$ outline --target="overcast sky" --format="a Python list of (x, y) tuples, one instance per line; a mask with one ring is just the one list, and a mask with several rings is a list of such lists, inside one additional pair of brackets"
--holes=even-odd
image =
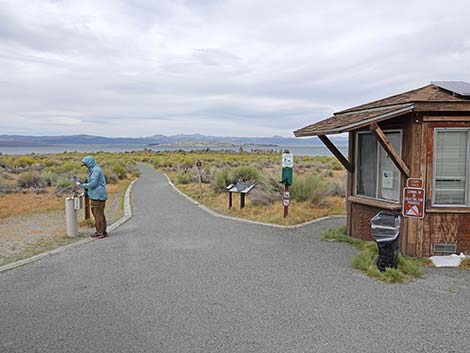
[(470, 80), (470, 0), (385, 1), (241, 0), (132, 0), (127, 1), (81, 0), (68, 1), (0, 0), (0, 134), (54, 135), (84, 133), (109, 136), (147, 136), (155, 134), (201, 133), (211, 135), (254, 136), (292, 136), (293, 130), (328, 117), (334, 111), (425, 85), (434, 80)]

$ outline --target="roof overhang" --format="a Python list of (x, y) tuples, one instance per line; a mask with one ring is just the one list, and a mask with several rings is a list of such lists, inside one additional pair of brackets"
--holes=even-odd
[(337, 134), (352, 131), (369, 125), (375, 123), (403, 115), (413, 111), (414, 107), (414, 103), (410, 103), (406, 104), (402, 104), (368, 109), (340, 114), (336, 114), (332, 117), (323, 121), (305, 127), (293, 132), (296, 137), (302, 137), (322, 135)]

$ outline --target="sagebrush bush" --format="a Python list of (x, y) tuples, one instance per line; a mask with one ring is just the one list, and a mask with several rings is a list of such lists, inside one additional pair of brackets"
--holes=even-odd
[(13, 167), (28, 167), (36, 163), (36, 161), (32, 158), (28, 156), (21, 156), (14, 159), (12, 163)]
[(257, 168), (250, 166), (240, 166), (235, 168), (232, 172), (232, 181), (236, 182), (241, 181), (260, 181), (261, 179), (261, 174)]
[(291, 199), (300, 202), (307, 201), (313, 204), (319, 204), (327, 196), (331, 193), (331, 184), (320, 177), (316, 175), (305, 175), (303, 176), (299, 176), (293, 180), (293, 184), (290, 188)]
[(112, 164), (111, 169), (113, 173), (117, 175), (120, 180), (125, 179), (127, 176), (127, 171), (125, 167), (120, 164), (116, 162)]
[(6, 178), (1, 174), (0, 175), (0, 194), (5, 194), (9, 192), (10, 192), (10, 187)]
[(45, 186), (47, 184), (39, 173), (33, 172), (26, 172), (21, 174), (20, 174), (18, 178), (16, 183), (18, 187), (23, 188), (41, 188)]
[(177, 174), (176, 179), (176, 183), (179, 184), (188, 184), (192, 182), (193, 180), (193, 178), (190, 173), (185, 173), (181, 172)]
[(223, 191), (230, 183), (230, 175), (228, 169), (225, 168), (217, 170), (214, 174), (213, 180), (215, 186), (219, 191)]

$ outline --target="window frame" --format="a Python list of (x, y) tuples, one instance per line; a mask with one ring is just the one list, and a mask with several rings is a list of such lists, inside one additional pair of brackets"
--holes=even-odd
[[(470, 127), (438, 127), (434, 128), (433, 135), (434, 140), (433, 147), (433, 156), (432, 179), (432, 194), (431, 203), (432, 207), (453, 208), (470, 208), (470, 188), (469, 184), (470, 180)], [(464, 204), (442, 204), (436, 203), (435, 196), (436, 198), (436, 183), (437, 165), (436, 161), (437, 157), (437, 136), (438, 132), (444, 132), (447, 131), (467, 131), (467, 138), (466, 173), (465, 177), (466, 181), (465, 186), (465, 199)]]
[[(368, 199), (373, 200), (377, 200), (390, 203), (396, 204), (400, 204), (401, 200), (402, 181), (402, 177), (400, 172), (398, 168), (399, 176), (399, 185), (397, 195), (398, 196), (397, 200), (393, 200), (381, 198), (378, 197), (379, 193), (379, 181), (380, 151), (381, 146), (383, 148), (378, 140), (376, 142), (378, 145), (377, 153), (376, 170), (377, 183), (376, 184), (375, 197), (359, 194), (358, 193), (358, 173), (361, 167), (358, 165), (359, 145), (359, 140), (358, 136), (361, 134), (374, 134), (369, 131), (357, 131), (355, 137), (355, 162), (354, 183), (354, 195), (359, 197)], [(391, 133), (399, 133), (400, 137), (400, 147), (399, 156), (402, 157), (403, 147), (403, 129), (389, 129), (387, 130), (383, 130), (384, 134)], [(393, 163), (395, 167), (397, 166)]]

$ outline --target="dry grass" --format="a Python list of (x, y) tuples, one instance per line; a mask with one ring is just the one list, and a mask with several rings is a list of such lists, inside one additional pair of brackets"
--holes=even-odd
[(63, 207), (64, 202), (62, 197), (55, 195), (51, 189), (48, 189), (48, 192), (44, 194), (27, 193), (23, 194), (18, 193), (14, 194), (0, 195), (0, 220), (4, 219), (10, 216), (16, 216), (25, 215), (42, 212), (47, 212), (57, 210)]
[[(48, 188), (44, 194), (36, 194), (32, 192), (24, 193), (17, 193), (2, 195), (0, 195), (0, 221), (10, 216), (22, 216), (37, 213), (41, 213), (59, 210), (64, 208), (64, 195), (55, 195), (53, 188)], [(110, 195), (121, 191), (130, 183), (130, 179), (123, 179), (125, 180), (120, 180), (115, 184), (107, 185), (107, 190)]]
[(238, 194), (233, 194), (233, 205), (232, 210), (228, 208), (228, 193), (214, 193), (208, 184), (202, 184), (203, 192), (202, 200), (199, 196), (199, 188), (198, 184), (181, 184), (177, 186), (181, 191), (212, 209), (220, 213), (231, 216), (269, 223), (283, 225), (293, 225), (302, 223), (325, 216), (334, 215), (340, 215), (345, 213), (345, 207), (344, 198), (338, 197), (329, 197), (325, 199), (322, 206), (314, 205), (308, 202), (296, 202), (292, 201), (289, 210), (289, 215), (287, 219), (283, 219), (283, 206), (280, 200), (268, 205), (255, 205), (251, 204), (249, 194), (246, 200), (246, 206), (242, 211), (239, 207), (240, 203)]
[(460, 265), (460, 268), (464, 270), (470, 270), (470, 257), (469, 259), (467, 255), (467, 258), (463, 260), (462, 261)]

